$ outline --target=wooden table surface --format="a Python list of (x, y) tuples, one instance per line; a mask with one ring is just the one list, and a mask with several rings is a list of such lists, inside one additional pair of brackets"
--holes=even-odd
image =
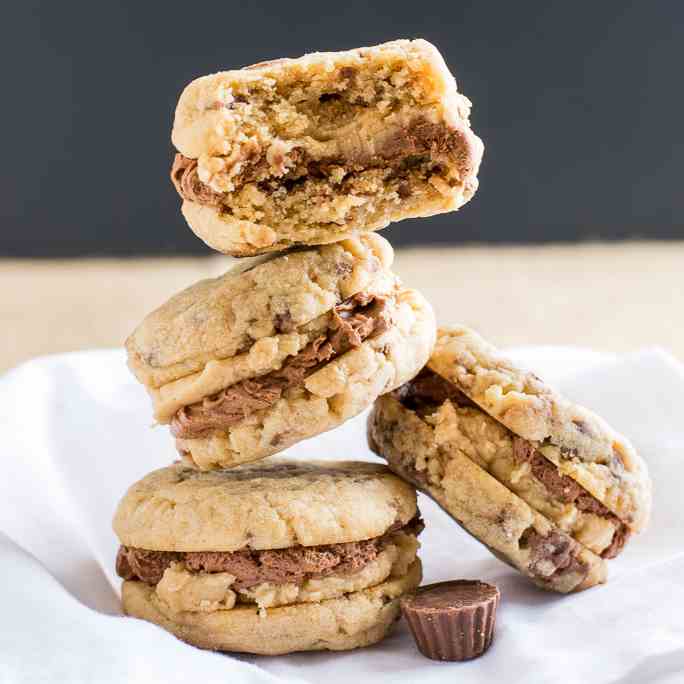
[[(397, 250), (394, 269), (406, 283), (420, 290), (432, 302), (440, 323), (461, 322), (473, 327), (499, 345), (548, 344), (590, 347), (598, 350), (623, 351), (659, 344), (684, 360), (684, 242), (666, 243), (635, 242), (631, 243), (508, 247), (449, 247)], [(226, 256), (188, 258), (104, 259), (46, 261), (0, 260), (0, 286), (4, 295), (0, 303), (0, 318), (4, 327), (0, 340), (0, 371), (38, 355), (89, 348), (119, 346), (144, 316), (178, 290), (199, 279), (220, 274), (232, 263)]]

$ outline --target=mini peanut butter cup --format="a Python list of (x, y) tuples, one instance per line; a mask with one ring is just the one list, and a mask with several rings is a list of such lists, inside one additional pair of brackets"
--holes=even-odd
[(498, 587), (476, 580), (454, 580), (419, 587), (416, 593), (401, 600), (402, 613), (409, 625), (419, 651), (427, 658), (448, 661), (462, 661), (481, 656), (491, 644), (500, 594)]

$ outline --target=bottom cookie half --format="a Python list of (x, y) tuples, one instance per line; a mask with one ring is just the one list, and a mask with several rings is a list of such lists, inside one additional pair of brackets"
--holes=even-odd
[(154, 588), (140, 581), (124, 581), (122, 587), (123, 608), (127, 615), (155, 623), (187, 643), (207, 649), (268, 655), (277, 655), (300, 651), (317, 650), (347, 650), (369, 645), (379, 641), (387, 634), (400, 613), (399, 598), (417, 587), (423, 578), (420, 561), (416, 559), (403, 577), (393, 578), (374, 587), (316, 603), (294, 604), (266, 610), (246, 606), (230, 610), (219, 610), (209, 613), (187, 612), (173, 612), (155, 599)]
[(394, 472), (429, 495), (468, 532), (490, 549), (493, 553), (545, 589), (565, 593), (587, 589), (606, 580), (607, 568), (604, 560), (583, 546), (530, 506), (452, 444), (441, 444), (435, 439), (435, 428), (416, 413), (405, 408), (393, 397), (386, 395), (379, 399), (369, 417), (368, 434), (370, 448), (384, 458)]

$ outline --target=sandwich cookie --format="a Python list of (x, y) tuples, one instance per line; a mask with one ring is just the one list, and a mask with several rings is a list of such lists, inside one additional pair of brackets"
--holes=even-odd
[(421, 566), (416, 554), (419, 545), (416, 538), (422, 528), (414, 490), (382, 465), (351, 462), (302, 462), (273, 459), (224, 471), (203, 472), (177, 464), (151, 473), (129, 489), (117, 509), (113, 527), (121, 543), (117, 559), (117, 573), (123, 578), (122, 599), (126, 614), (156, 623), (187, 642), (202, 648), (273, 655), (306, 650), (344, 650), (369, 645), (384, 637), (400, 613), (399, 599), (421, 583)]
[(236, 256), (248, 256), (300, 245), (336, 242), (359, 231), (377, 230), (404, 218), (427, 216), (457, 209), (474, 195), (483, 146), (469, 125), (470, 102), (458, 92), (456, 83), (436, 48), (424, 40), (400, 40), (377, 46), (335, 53), (315, 53), (296, 59), (280, 59), (200, 78), (187, 85), (177, 106), (171, 140), (178, 151), (170, 174), (183, 203), (182, 211), (192, 230), (212, 248)]
[[(545, 588), (566, 592), (586, 588), (606, 579), (605, 559), (618, 555), (631, 533), (641, 530), (649, 516), (650, 484), (645, 467), (630, 445), (590, 411), (573, 405), (531, 375), (516, 368), (470, 330), (455, 327), (438, 331), (437, 345), (425, 371), (391, 395), (379, 399), (369, 420), (369, 440), (376, 451), (388, 460), (391, 468), (424, 489), (477, 538), (505, 560)], [(589, 487), (589, 478), (572, 476), (601, 471), (592, 455), (597, 455), (601, 441), (611, 447), (610, 459), (621, 459), (622, 476), (612, 482), (623, 494), (617, 498), (608, 495), (608, 487)], [(581, 435), (593, 439), (567, 441), (571, 430), (578, 431), (581, 424)], [(539, 422), (547, 420), (546, 437)], [(624, 499), (632, 499), (633, 507), (626, 506)], [(564, 458), (550, 458), (562, 453)]]
[(434, 344), (435, 326), (432, 309), (419, 293), (403, 287), (389, 269), (394, 255), (389, 244), (376, 234), (366, 234), (343, 242), (277, 256), (248, 269), (232, 271), (216, 279), (202, 281), (177, 295), (145, 319), (126, 342), (130, 367), (152, 397), (157, 422), (169, 424), (184, 462), (201, 469), (228, 467), (262, 458), (339, 425), (372, 404), (377, 396), (394, 389), (415, 375), (428, 358)]

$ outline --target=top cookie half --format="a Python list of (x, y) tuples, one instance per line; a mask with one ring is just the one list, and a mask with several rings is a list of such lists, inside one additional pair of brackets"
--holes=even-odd
[(615, 431), (602, 419), (584, 407), (572, 403), (532, 373), (520, 368), (472, 330), (458, 325), (440, 329), (434, 352), (428, 364), (430, 369), (450, 382), (469, 399), (522, 440), (517, 449), (524, 458), (539, 457), (555, 465), (561, 475), (571, 478), (635, 532), (641, 531), (648, 522), (651, 508), (651, 483), (646, 465), (626, 438)]
[(130, 487), (117, 509), (114, 521), (114, 529), (122, 544), (153, 550), (176, 551), (233, 551), (245, 549), (276, 549), (301, 545), (312, 546), (353, 542), (372, 538), (403, 527), (418, 514), (414, 490), (380, 465), (353, 461), (302, 461), (279, 459), (270, 459), (259, 464), (243, 465), (234, 469), (203, 474), (178, 464), (154, 471)]
[(199, 78), (186, 87), (177, 105), (172, 140), (178, 151), (170, 176), (183, 200), (182, 211), (192, 230), (212, 248), (239, 257), (279, 250), (295, 245), (332, 243), (359, 231), (377, 230), (394, 221), (455, 210), (471, 198), (477, 187), (477, 173), (483, 150), (482, 141), (469, 129), (470, 102), (457, 91), (456, 83), (436, 48), (424, 40), (400, 40), (373, 47), (334, 53), (315, 53), (296, 59), (281, 59)]

